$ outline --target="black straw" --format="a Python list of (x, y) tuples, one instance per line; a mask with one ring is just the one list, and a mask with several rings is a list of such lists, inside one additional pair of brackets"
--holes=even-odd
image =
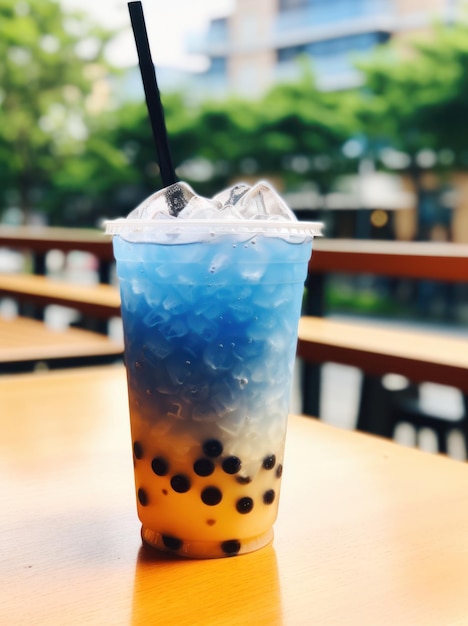
[(157, 151), (160, 170), (164, 188), (178, 182), (172, 162), (169, 147), (167, 131), (161, 99), (156, 77), (155, 67), (152, 60), (142, 6), (140, 1), (128, 2), (129, 12), (139, 60), (139, 64), (145, 93), (147, 107)]

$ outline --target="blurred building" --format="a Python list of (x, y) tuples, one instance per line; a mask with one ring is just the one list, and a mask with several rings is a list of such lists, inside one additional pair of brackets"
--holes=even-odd
[(300, 72), (299, 58), (304, 57), (312, 62), (319, 87), (326, 90), (338, 90), (359, 84), (360, 77), (352, 62), (379, 44), (394, 38), (404, 38), (427, 30), (435, 18), (447, 21), (454, 19), (458, 8), (458, 0), (237, 0), (232, 15), (212, 20), (205, 36), (190, 42), (190, 52), (206, 55), (209, 59), (209, 68), (197, 81), (203, 78), (206, 90), (212, 95), (224, 95), (228, 92), (235, 92), (245, 96), (256, 96), (273, 83), (284, 78), (292, 78)]

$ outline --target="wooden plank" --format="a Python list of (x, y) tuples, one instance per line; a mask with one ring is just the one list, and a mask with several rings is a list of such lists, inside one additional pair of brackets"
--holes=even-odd
[(38, 361), (71, 360), (104, 356), (113, 356), (118, 357), (123, 354), (123, 344), (100, 334), (85, 330), (73, 328), (62, 330), (51, 329), (41, 322), (27, 318), (19, 317), (8, 319), (0, 317), (0, 365), (33, 363)]
[(308, 270), (313, 274), (322, 273), (336, 273), (369, 274), (403, 278), (437, 280), (452, 282), (468, 282), (468, 245), (464, 244), (429, 242), (363, 241), (365, 240), (331, 240), (317, 238), (314, 242), (313, 252)]
[(91, 285), (74, 284), (41, 276), (20, 274), (0, 274), (0, 295), (9, 296), (24, 301), (29, 301), (44, 306), (55, 304), (77, 309), (87, 316), (107, 319), (120, 316), (120, 297), (118, 289), (114, 286), (101, 284)]
[(371, 323), (349, 322), (324, 318), (303, 316), (299, 323), (297, 355), (307, 361), (315, 363), (335, 362), (357, 367), (369, 374), (382, 375), (389, 373), (396, 373), (406, 376), (414, 382), (432, 382), (454, 386), (468, 393), (468, 338), (458, 338), (437, 333), (414, 330), (386, 328)]
[(76, 250), (91, 253), (101, 260), (110, 261), (114, 259), (113, 255), (111, 237), (98, 230), (60, 227), (24, 226), (16, 227), (0, 226), (0, 246), (18, 249), (30, 250), (37, 253), (44, 253), (56, 249), (67, 252)]

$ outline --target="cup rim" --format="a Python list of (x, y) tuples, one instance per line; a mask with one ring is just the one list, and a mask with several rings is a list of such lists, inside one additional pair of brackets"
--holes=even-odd
[(163, 232), (182, 233), (188, 230), (217, 234), (243, 234), (250, 233), (254, 234), (271, 233), (298, 235), (323, 236), (324, 222), (319, 222), (257, 219), (253, 220), (228, 220), (174, 219), (145, 220), (137, 219), (120, 218), (113, 220), (104, 221), (105, 234), (122, 235), (141, 232)]

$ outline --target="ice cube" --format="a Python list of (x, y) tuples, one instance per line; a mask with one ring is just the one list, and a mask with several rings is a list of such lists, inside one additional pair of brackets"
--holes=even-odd
[(226, 371), (230, 369), (235, 361), (235, 358), (232, 351), (233, 348), (229, 344), (219, 343), (208, 344), (208, 345), (204, 352), (204, 361), (212, 370), (219, 371)]
[(159, 309), (150, 309), (147, 314), (143, 318), (143, 324), (147, 327), (153, 327), (165, 322), (169, 320), (170, 316), (170, 312)]
[(230, 220), (228, 219), (237, 220), (242, 220), (242, 215), (236, 208), (236, 207), (230, 204), (227, 204), (222, 207), (217, 215), (222, 219)]
[(202, 339), (208, 343), (213, 341), (218, 334), (219, 328), (217, 324), (201, 315), (194, 315), (187, 318), (187, 322), (190, 329), (194, 332)]
[(179, 218), (188, 219), (219, 219), (219, 214), (222, 207), (221, 203), (215, 200), (211, 200), (200, 196), (194, 195), (179, 214)]
[(296, 221), (297, 218), (275, 191), (268, 183), (263, 181), (258, 183), (242, 196), (236, 206), (236, 207), (245, 219), (265, 219), (269, 220), (273, 219), (278, 220)]
[(206, 403), (200, 403), (193, 407), (192, 415), (192, 419), (197, 422), (205, 422), (209, 423), (212, 422), (216, 422), (218, 418), (217, 414), (213, 407), (210, 406)]
[(164, 189), (157, 191), (146, 199), (131, 212), (128, 216), (129, 219), (156, 219), (159, 217), (165, 217), (170, 216), (177, 217), (189, 202), (191, 198), (196, 196), (195, 191), (186, 183), (176, 183)]
[(165, 361), (166, 370), (173, 385), (180, 385), (185, 383), (192, 373), (192, 362), (190, 353), (182, 351), (178, 351), (172, 353)]
[(262, 181), (251, 187), (244, 183), (239, 183), (221, 192), (210, 199), (197, 195), (191, 187), (186, 182), (178, 182), (154, 193), (145, 200), (127, 216), (131, 219), (171, 219), (177, 217), (183, 219), (221, 219), (278, 220), (297, 221), (295, 216), (269, 183)]
[(165, 324), (161, 326), (161, 330), (164, 334), (166, 338), (170, 341), (175, 338), (179, 338), (185, 336), (188, 331), (185, 320), (180, 317), (171, 317)]
[(174, 347), (166, 337), (162, 333), (155, 331), (150, 335), (152, 336), (147, 341), (144, 348), (148, 359), (153, 365), (157, 364), (160, 359), (163, 359), (173, 352)]
[(235, 205), (242, 197), (246, 193), (252, 188), (250, 186), (244, 183), (238, 183), (232, 187), (225, 190), (214, 196), (213, 200), (218, 201), (222, 207)]

